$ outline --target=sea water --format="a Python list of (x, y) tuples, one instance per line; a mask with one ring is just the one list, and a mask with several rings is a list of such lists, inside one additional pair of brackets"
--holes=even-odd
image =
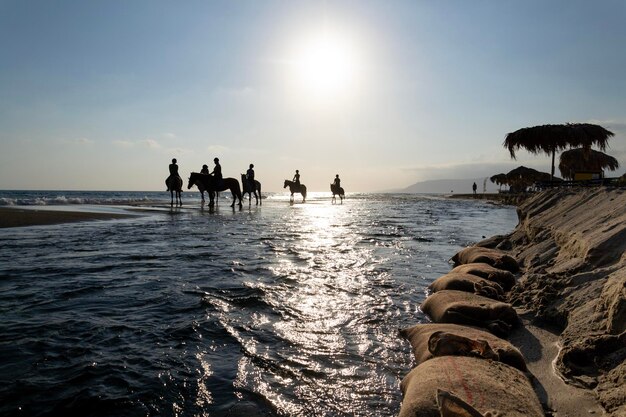
[(514, 208), (470, 200), (456, 200), (430, 196), (391, 194), (353, 194), (341, 204), (331, 204), (329, 193), (314, 194), (303, 204), (297, 195), (293, 204), (285, 194), (271, 194), (261, 204), (232, 209), (224, 198), (214, 211), (202, 206), (198, 193), (183, 193), (185, 207), (170, 207), (167, 193), (63, 192), (0, 192), (0, 205), (34, 205), (85, 210), (121, 210), (140, 203), (139, 215), (126, 219), (0, 229), (0, 416), (220, 416), (224, 415), (313, 416), (396, 416), (401, 402), (400, 382), (414, 364), (408, 343), (399, 337), (398, 329), (429, 320), (418, 308), (427, 295), (427, 285), (450, 269), (449, 258), (461, 248), (488, 236), (510, 232), (518, 221)]

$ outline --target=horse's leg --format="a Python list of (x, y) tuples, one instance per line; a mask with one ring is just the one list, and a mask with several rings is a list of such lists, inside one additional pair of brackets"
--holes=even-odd
[(174, 204), (174, 191), (172, 190), (170, 190), (171, 198), (171, 206), (175, 205)]

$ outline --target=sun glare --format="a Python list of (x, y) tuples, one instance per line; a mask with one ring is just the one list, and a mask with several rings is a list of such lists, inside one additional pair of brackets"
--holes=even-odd
[(336, 98), (349, 92), (353, 88), (355, 73), (355, 64), (354, 47), (337, 35), (326, 32), (317, 36), (311, 37), (298, 46), (293, 61), (293, 67), (298, 84), (310, 95), (321, 98)]

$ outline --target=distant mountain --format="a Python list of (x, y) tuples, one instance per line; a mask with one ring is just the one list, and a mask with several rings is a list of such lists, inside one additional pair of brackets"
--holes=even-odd
[[(395, 192), (410, 193), (441, 194), (449, 194), (453, 193), (458, 194), (472, 194), (472, 186), (474, 182), (477, 184), (477, 193), (483, 193), (485, 178), (476, 178), (474, 179), (449, 179), (433, 180), (418, 182), (403, 189), (395, 190)], [(486, 184), (486, 192), (489, 193), (497, 192), (500, 187), (492, 183), (488, 178)]]

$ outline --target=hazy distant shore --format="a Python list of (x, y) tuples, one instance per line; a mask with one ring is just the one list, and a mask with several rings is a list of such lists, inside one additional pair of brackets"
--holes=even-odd
[(0, 228), (21, 227), (25, 226), (48, 225), (85, 221), (104, 220), (108, 220), (132, 217), (133, 215), (129, 214), (98, 212), (77, 211), (67, 210), (41, 210), (37, 209), (13, 207), (0, 207)]

